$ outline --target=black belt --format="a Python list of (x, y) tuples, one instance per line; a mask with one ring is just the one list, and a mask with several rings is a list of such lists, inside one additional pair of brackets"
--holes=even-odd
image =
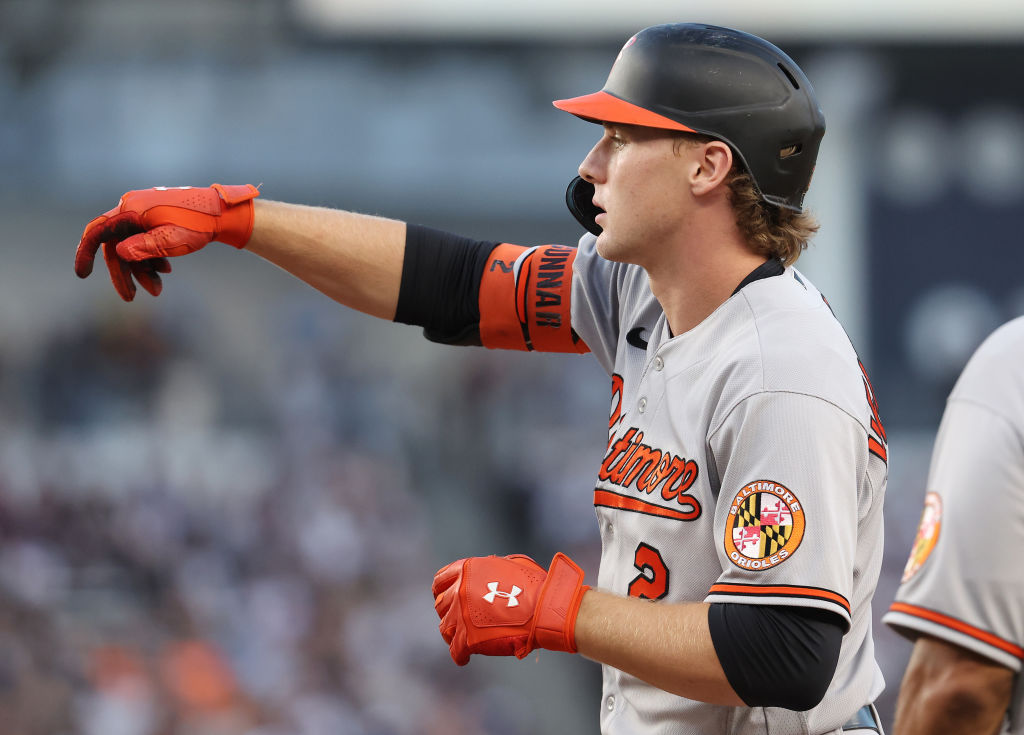
[(880, 734), (881, 735), (883, 732), (873, 705), (866, 705), (861, 708), (843, 725), (842, 730), (846, 731), (851, 730), (869, 730)]

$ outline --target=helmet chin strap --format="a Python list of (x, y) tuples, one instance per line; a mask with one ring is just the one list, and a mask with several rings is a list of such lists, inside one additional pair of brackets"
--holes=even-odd
[(595, 190), (594, 186), (577, 175), (569, 184), (566, 191), (566, 203), (569, 210), (577, 220), (586, 230), (595, 235), (600, 235), (603, 230), (595, 221), (596, 216), (604, 211), (592, 203)]

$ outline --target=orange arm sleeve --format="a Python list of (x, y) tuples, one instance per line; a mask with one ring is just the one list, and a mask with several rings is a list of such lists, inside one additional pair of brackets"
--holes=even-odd
[(571, 323), (571, 301), (572, 267), (577, 252), (575, 248), (558, 245), (547, 245), (530, 248), (509, 244), (499, 244), (490, 254), (483, 273), (479, 291), (480, 335), (482, 344), (489, 348), (571, 353), (585, 353), (590, 350), (573, 330)]

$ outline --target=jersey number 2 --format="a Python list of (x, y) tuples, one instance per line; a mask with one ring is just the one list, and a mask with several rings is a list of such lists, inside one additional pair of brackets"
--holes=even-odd
[(665, 597), (668, 591), (669, 577), (669, 571), (659, 551), (655, 548), (642, 542), (636, 548), (633, 566), (641, 572), (629, 583), (628, 592), (630, 596), (644, 599), (655, 600)]

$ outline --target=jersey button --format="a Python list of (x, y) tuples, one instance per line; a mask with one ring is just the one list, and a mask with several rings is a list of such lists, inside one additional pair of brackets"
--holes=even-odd
[(606, 707), (608, 711), (614, 710), (615, 704), (615, 695), (609, 695), (606, 699)]
[(647, 400), (646, 397), (641, 397), (638, 402), (638, 410), (641, 414), (645, 412), (647, 404)]
[(656, 356), (653, 361), (653, 367), (655, 371), (659, 371), (663, 370), (664, 366), (664, 360), (660, 356)]

